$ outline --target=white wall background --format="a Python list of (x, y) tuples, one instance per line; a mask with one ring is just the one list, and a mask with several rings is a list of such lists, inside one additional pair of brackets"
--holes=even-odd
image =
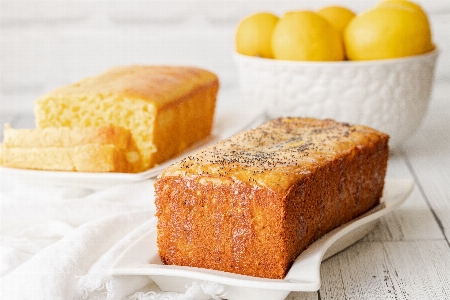
[[(113, 66), (132, 64), (150, 64), (193, 65), (211, 70), (220, 76), (222, 90), (238, 89), (238, 74), (232, 58), (234, 30), (239, 20), (245, 15), (263, 10), (270, 11), (280, 15), (290, 9), (316, 9), (329, 4), (344, 4), (358, 13), (376, 4), (378, 0), (290, 1), (228, 0), (217, 1), (209, 0), (186, 1), (181, 0), (139, 1), (115, 0), (111, 1), (19, 0), (0, 0), (0, 112), (19, 112), (32, 113), (33, 101), (39, 96), (61, 85), (73, 82), (88, 76), (97, 74)], [(450, 81), (450, 0), (416, 0), (429, 14), (435, 42), (441, 50), (437, 71), (437, 82)]]

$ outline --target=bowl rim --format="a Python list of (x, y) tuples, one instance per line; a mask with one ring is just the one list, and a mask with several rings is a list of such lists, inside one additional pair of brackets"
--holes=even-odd
[(435, 47), (435, 49), (425, 53), (421, 54), (403, 57), (386, 59), (372, 60), (351, 61), (347, 60), (343, 61), (302, 61), (286, 60), (266, 58), (241, 54), (234, 50), (233, 54), (236, 60), (243, 60), (256, 62), (273, 65), (274, 64), (283, 65), (298, 66), (302, 65), (317, 66), (327, 66), (325, 65), (334, 66), (368, 66), (399, 63), (403, 63), (411, 61), (423, 60), (432, 57), (436, 57), (439, 55), (440, 51), (438, 47)]

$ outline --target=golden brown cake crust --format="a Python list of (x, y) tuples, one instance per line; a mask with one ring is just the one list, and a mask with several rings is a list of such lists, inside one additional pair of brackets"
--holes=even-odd
[(134, 65), (130, 66), (120, 66), (112, 68), (97, 76), (89, 77), (78, 82), (61, 87), (42, 97), (52, 97), (72, 95), (80, 95), (98, 97), (98, 95), (108, 96), (111, 95), (120, 95), (123, 97), (135, 98), (154, 103), (157, 107), (162, 108), (168, 105), (174, 105), (173, 99), (181, 99), (187, 97), (199, 87), (205, 88), (205, 85), (214, 85), (217, 81), (217, 76), (213, 73), (195, 67), (181, 66), (156, 66)]
[(374, 207), (381, 197), (388, 158), (388, 135), (363, 126), (354, 126), (329, 120), (319, 120), (307, 118), (280, 118), (269, 122), (255, 129), (241, 133), (184, 159), (166, 169), (155, 184), (158, 225), (158, 246), (162, 261), (166, 263), (215, 269), (247, 275), (271, 278), (283, 278), (296, 257), (309, 245), (324, 234)]

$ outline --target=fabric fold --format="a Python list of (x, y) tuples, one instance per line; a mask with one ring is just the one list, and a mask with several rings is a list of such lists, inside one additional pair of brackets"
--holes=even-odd
[[(104, 268), (101, 275), (96, 277), (90, 284), (100, 281), (105, 281), (106, 273), (109, 269), (107, 263), (101, 259), (103, 255), (110, 255), (109, 261), (115, 258), (107, 250), (114, 249), (121, 249), (127, 245), (121, 239), (127, 234), (146, 221), (153, 217), (154, 211), (144, 211), (121, 214), (107, 217), (84, 224), (64, 237), (56, 243), (45, 248), (13, 271), (2, 278), (2, 297), (8, 299), (74, 299), (78, 298), (76, 291), (80, 291), (85, 300), (89, 298), (89, 288), (81, 289), (76, 286), (80, 278), (86, 278), (94, 275), (88, 273), (93, 266), (94, 273), (99, 269), (95, 267), (97, 262)], [(20, 298), (17, 292), (19, 287), (28, 287), (20, 290)], [(118, 242), (119, 246), (114, 247)], [(83, 283), (87, 284), (85, 279)]]
[(153, 180), (149, 180), (115, 186), (95, 192), (71, 187), (63, 187), (27, 185), (14, 178), (3, 177), (0, 172), (0, 213), (1, 295), (2, 299), (29, 300), (123, 300), (178, 299), (187, 300), (218, 299), (223, 287), (217, 284), (193, 283), (185, 293), (162, 292), (148, 276), (129, 275), (125, 276), (111, 276), (109, 273), (114, 263), (126, 249), (155, 226), (156, 222), (155, 216)]

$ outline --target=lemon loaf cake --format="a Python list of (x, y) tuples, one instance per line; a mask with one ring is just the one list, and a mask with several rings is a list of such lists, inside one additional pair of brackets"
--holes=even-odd
[(6, 123), (4, 130), (4, 139), (1, 145), (0, 160), (1, 165), (8, 167), (45, 170), (97, 172), (136, 172), (141, 166), (140, 154), (132, 138), (129, 130), (111, 125), (98, 127), (70, 128), (65, 127), (38, 129), (13, 129)]
[(106, 124), (112, 124), (130, 130), (142, 157), (142, 164), (140, 172), (177, 155), (191, 145), (209, 135), (211, 131), (218, 88), (218, 79), (216, 75), (208, 71), (192, 67), (162, 66), (141, 66), (135, 65), (112, 68), (104, 73), (57, 89), (39, 98), (35, 103), (35, 112), (36, 124), (37, 128), (58, 127), (79, 127), (100, 126)]
[(158, 177), (155, 183), (157, 226), (157, 244), (162, 261), (166, 264), (171, 264), (206, 268), (259, 277), (279, 279), (284, 277), (297, 256), (309, 245), (329, 231), (363, 214), (378, 204), (382, 194), (388, 158), (388, 142), (389, 136), (367, 127), (339, 123), (332, 120), (321, 120), (306, 118), (280, 118), (268, 122), (254, 129), (242, 132), (185, 158), (170, 166)]

